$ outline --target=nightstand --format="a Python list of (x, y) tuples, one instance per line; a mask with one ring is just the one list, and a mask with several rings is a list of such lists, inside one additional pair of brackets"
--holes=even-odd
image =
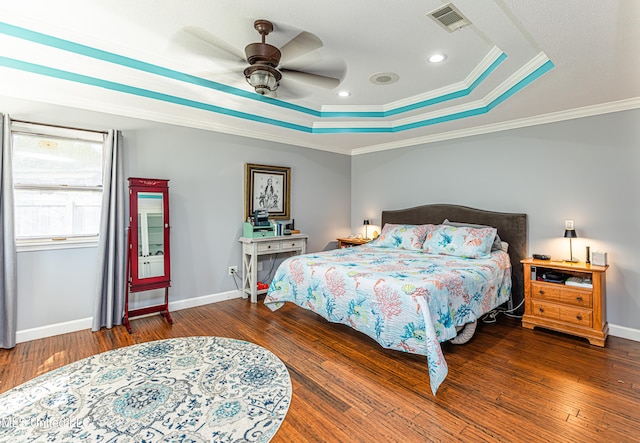
[(337, 238), (338, 244), (338, 248), (344, 248), (362, 245), (367, 243), (371, 241), (371, 239), (355, 238)]
[[(531, 329), (537, 326), (585, 338), (593, 345), (604, 347), (608, 332), (608, 324), (606, 320), (606, 285), (605, 274), (608, 266), (599, 266), (583, 263), (575, 263), (527, 258), (521, 261), (524, 267), (524, 285), (525, 307), (522, 322), (523, 327)], [(559, 272), (573, 278), (574, 282), (570, 281), (557, 283), (542, 280), (542, 276), (551, 271)]]

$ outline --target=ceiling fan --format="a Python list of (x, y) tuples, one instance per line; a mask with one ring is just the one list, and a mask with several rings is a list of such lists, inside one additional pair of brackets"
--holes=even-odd
[(280, 81), (287, 82), (289, 79), (306, 83), (310, 85), (327, 89), (332, 89), (338, 86), (341, 80), (333, 75), (323, 75), (298, 69), (287, 68), (286, 64), (297, 58), (304, 56), (322, 47), (323, 43), (319, 38), (308, 32), (304, 31), (279, 48), (265, 42), (266, 36), (275, 30), (273, 25), (269, 20), (259, 19), (254, 22), (254, 29), (263, 37), (261, 42), (251, 43), (246, 46), (243, 54), (238, 50), (204, 30), (196, 27), (188, 27), (184, 29), (187, 33), (224, 52), (236, 61), (242, 60), (246, 67), (242, 71), (247, 82), (254, 88), (255, 92), (261, 95), (275, 95), (275, 91), (280, 87)]

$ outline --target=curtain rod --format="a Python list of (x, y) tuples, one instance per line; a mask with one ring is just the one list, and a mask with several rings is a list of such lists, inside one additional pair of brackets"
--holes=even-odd
[(24, 120), (14, 119), (11, 118), (11, 121), (14, 122), (29, 124), (44, 126), (57, 128), (64, 129), (75, 130), (89, 132), (100, 134), (104, 134), (104, 135), (108, 134), (108, 131), (101, 131), (74, 127), (68, 126), (57, 125), (45, 123), (41, 123), (28, 121)]

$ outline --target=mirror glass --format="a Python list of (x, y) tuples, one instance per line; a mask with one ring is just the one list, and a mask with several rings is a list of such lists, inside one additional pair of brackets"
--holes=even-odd
[(138, 279), (163, 276), (165, 268), (164, 263), (164, 239), (163, 194), (159, 192), (138, 192)]

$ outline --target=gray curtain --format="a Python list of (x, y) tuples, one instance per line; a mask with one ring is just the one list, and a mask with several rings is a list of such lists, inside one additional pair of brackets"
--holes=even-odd
[(17, 303), (17, 259), (15, 241), (12, 160), (11, 135), (10, 130), (10, 120), (8, 116), (0, 114), (1, 125), (0, 130), (0, 141), (1, 145), (0, 163), (0, 257), (2, 261), (0, 265), (0, 348), (13, 348), (16, 343)]
[(103, 327), (109, 328), (122, 323), (126, 284), (126, 214), (122, 152), (122, 135), (120, 131), (109, 130), (105, 144), (105, 171), (103, 183), (103, 195), (97, 259), (98, 263), (96, 291), (95, 295), (92, 330), (96, 331)]

